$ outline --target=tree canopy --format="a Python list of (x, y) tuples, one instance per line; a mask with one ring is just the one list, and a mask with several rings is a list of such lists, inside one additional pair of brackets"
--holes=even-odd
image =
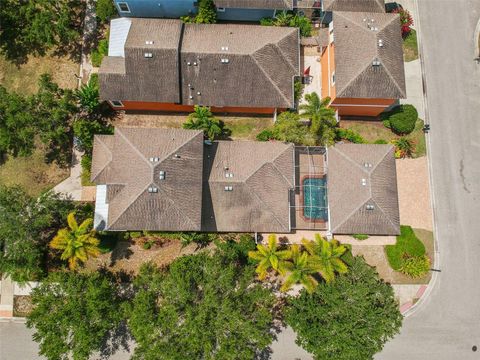
[(27, 319), (27, 327), (34, 329), (33, 339), (40, 344), (40, 354), (51, 360), (66, 360), (72, 358), (78, 360), (88, 360), (94, 352), (105, 350), (105, 343), (110, 334), (118, 328), (122, 319), (122, 301), (118, 294), (118, 289), (111, 277), (98, 272), (87, 274), (57, 272), (51, 274), (36, 288), (32, 292), (32, 302), (34, 307)]
[(315, 139), (316, 145), (323, 145), (328, 146), (334, 144), (336, 134), (335, 130), (337, 126), (337, 121), (335, 117), (335, 110), (328, 107), (331, 99), (327, 97), (321, 100), (317, 93), (313, 92), (305, 95), (306, 103), (299, 106), (299, 110), (301, 111), (300, 117), (304, 117), (310, 119), (311, 123), (309, 130)]
[(286, 111), (278, 115), (277, 119), (272, 130), (274, 138), (281, 141), (292, 142), (299, 145), (315, 145), (313, 137), (309, 135), (308, 127), (301, 122), (298, 114), (293, 112)]
[(44, 55), (49, 50), (55, 47), (62, 52), (73, 52), (76, 46), (83, 20), (83, 3), (79, 0), (26, 0), (22, 1), (14, 0), (2, 0), (0, 8), (0, 50), (5, 56), (9, 60), (19, 63), (25, 62), (29, 54), (38, 55)]
[(12, 187), (0, 186), (0, 272), (9, 274), (16, 281), (23, 282), (37, 279), (45, 275), (45, 261), (48, 250), (47, 244), (57, 229), (61, 227), (69, 211), (73, 210), (74, 205), (71, 201), (62, 200), (56, 195), (50, 192), (42, 195), (37, 199), (30, 196), (18, 186)]
[(275, 298), (271, 291), (254, 282), (254, 267), (247, 264), (245, 251), (253, 247), (235, 244), (223, 246), (223, 250), (218, 250), (212, 255), (202, 253), (179, 258), (172, 263), (167, 271), (160, 271), (152, 265), (144, 266), (135, 282), (136, 292), (128, 322), (129, 327), (136, 341), (135, 358), (140, 359), (251, 359), (256, 354), (268, 347), (272, 340), (271, 331)]
[(296, 342), (307, 351), (313, 354), (316, 359), (356, 360), (361, 359), (372, 359), (374, 354), (380, 351), (387, 340), (399, 332), (402, 322), (402, 318), (395, 300), (392, 287), (379, 279), (375, 270), (367, 264), (362, 258), (356, 257), (352, 263), (348, 273), (338, 276), (334, 282), (328, 283), (320, 283), (311, 295), (303, 289), (299, 297), (290, 297), (285, 312), (286, 323), (292, 327), (297, 334)]

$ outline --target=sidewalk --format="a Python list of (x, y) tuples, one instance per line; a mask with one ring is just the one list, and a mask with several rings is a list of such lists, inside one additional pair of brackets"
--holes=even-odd
[(12, 280), (8, 277), (4, 275), (1, 282), (0, 299), (0, 318), (5, 317), (9, 318), (13, 317), (14, 292), (14, 284)]
[[(81, 78), (79, 81), (78, 87), (80, 88), (83, 84), (88, 82), (90, 76), (93, 71), (93, 67), (88, 55), (91, 49), (97, 25), (95, 10), (95, 2), (92, 0), (87, 0), (86, 7), (84, 25), (84, 30), (82, 42), (82, 49), (80, 69)], [(82, 192), (81, 175), (82, 171), (81, 164), (81, 158), (83, 154), (73, 146), (72, 161), (70, 172), (70, 176), (62, 182), (57, 185), (52, 189), (56, 192), (61, 193), (66, 197), (76, 201), (82, 201)]]

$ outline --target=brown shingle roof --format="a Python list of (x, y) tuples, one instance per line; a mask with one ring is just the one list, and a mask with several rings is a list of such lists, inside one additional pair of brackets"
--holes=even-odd
[[(107, 100), (151, 101), (156, 102), (181, 103), (189, 105), (198, 104), (210, 106), (269, 107), (289, 108), (294, 106), (293, 77), (300, 75), (299, 54), (299, 29), (230, 24), (224, 25), (183, 24), (176, 20), (154, 19), (133, 19), (125, 46), (125, 56), (123, 68), (120, 57), (105, 57), (99, 72), (101, 98)], [(144, 58), (145, 52), (152, 53), (152, 58)], [(146, 45), (144, 41), (153, 41), (154, 45)]]
[(356, 12), (385, 13), (385, 5), (384, 0), (323, 0), (323, 11), (343, 11)]
[[(289, 189), (293, 187), (294, 165), (294, 145), (277, 142), (227, 141), (219, 141), (205, 149), (204, 176), (203, 224), (205, 231), (262, 232), (290, 232), (289, 207)], [(225, 186), (232, 186), (232, 191), (225, 191)], [(230, 172), (234, 177), (225, 177)]]
[[(99, 70), (100, 98), (107, 100), (121, 100), (175, 103), (180, 101), (179, 87), (178, 56), (178, 46), (181, 36), (182, 24), (180, 20), (132, 18), (130, 28), (125, 45), (125, 58), (119, 57), (105, 57)], [(152, 53), (152, 58), (146, 58), (144, 53)], [(153, 41), (153, 44), (146, 44), (146, 41)]]
[[(380, 98), (397, 99), (406, 97), (406, 93), (400, 19), (398, 14), (350, 12), (334, 12), (333, 17), (335, 52), (335, 60), (336, 96), (342, 98)], [(377, 59), (381, 65), (377, 66), (372, 65)], [(372, 30), (367, 26), (370, 25), (377, 30)], [(380, 40), (383, 46), (379, 46)]]
[(287, 10), (289, 9), (293, 9), (293, 0), (214, 0), (216, 7), (230, 8), (249, 9), (283, 9)]
[[(92, 181), (107, 185), (108, 213), (107, 230), (148, 230), (197, 231), (201, 229), (202, 176), (203, 144), (203, 132), (194, 130), (142, 128), (126, 128), (116, 127), (114, 135), (95, 135), (92, 166)], [(157, 188), (158, 193), (151, 193), (147, 190), (152, 187)], [(164, 171), (165, 179), (160, 181), (160, 171)]]
[[(396, 235), (400, 233), (398, 198), (394, 152), (394, 147), (390, 145), (343, 144), (338, 144), (333, 147), (328, 148), (328, 198), (330, 214), (330, 228), (332, 233), (338, 234)], [(372, 205), (374, 209), (366, 209)]]

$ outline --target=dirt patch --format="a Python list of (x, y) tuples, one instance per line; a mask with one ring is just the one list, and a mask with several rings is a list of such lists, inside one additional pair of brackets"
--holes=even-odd
[(183, 248), (179, 240), (168, 239), (161, 245), (154, 245), (149, 249), (144, 249), (140, 241), (122, 241), (118, 242), (113, 251), (88, 260), (85, 266), (87, 270), (95, 271), (99, 268), (104, 267), (115, 272), (125, 272), (131, 274), (137, 274), (142, 264), (148, 262), (152, 262), (161, 267), (165, 266), (169, 264), (178, 257), (192, 254), (198, 251), (196, 244), (191, 244)]
[(26, 317), (32, 311), (33, 307), (31, 299), (31, 296), (16, 296), (18, 295), (14, 296), (14, 303), (13, 316), (16, 317)]
[(46, 164), (44, 160), (45, 156), (45, 152), (40, 144), (37, 147), (32, 155), (27, 157), (16, 157), (18, 158), (9, 157), (5, 162), (0, 165), (0, 184), (10, 186), (15, 185), (19, 185), (29, 194), (33, 196), (37, 196), (43, 191), (50, 189), (69, 176), (69, 171), (54, 164)]
[(38, 80), (41, 74), (46, 73), (51, 74), (54, 81), (62, 88), (74, 89), (77, 85), (77, 79), (74, 74), (79, 75), (79, 63), (64, 57), (47, 56), (41, 57), (30, 57), (26, 63), (18, 66), (8, 61), (2, 56), (0, 56), (0, 82), (8, 91), (12, 91), (27, 95), (35, 94), (38, 89)]
[[(380, 277), (390, 284), (428, 284), (431, 278), (431, 273), (429, 273), (425, 276), (421, 278), (413, 279), (399, 272), (395, 271), (389, 266), (384, 247), (382, 246), (365, 246), (352, 246), (352, 254), (355, 255), (363, 256), (368, 264), (375, 267)], [(426, 250), (426, 254), (433, 262), (434, 250), (434, 243), (433, 234), (431, 231), (420, 229), (414, 229), (416, 236), (424, 243)]]

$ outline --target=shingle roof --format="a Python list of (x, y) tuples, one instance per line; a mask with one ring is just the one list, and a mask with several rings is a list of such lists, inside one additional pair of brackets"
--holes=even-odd
[[(299, 45), (298, 30), (293, 28), (286, 28), (238, 25), (233, 24), (225, 25), (186, 24), (184, 33), (182, 48), (182, 75), (183, 103), (188, 105), (203, 104), (218, 106), (271, 107), (293, 107), (293, 77), (299, 73), (298, 50)], [(227, 59), (229, 63), (222, 63), (222, 59)], [(223, 52), (222, 47), (229, 49)], [(194, 66), (195, 61), (198, 65)]]
[[(227, 24), (222, 25), (184, 24), (176, 20), (154, 19), (131, 19), (132, 23), (125, 45), (125, 56), (123, 68), (121, 57), (105, 57), (99, 72), (100, 88), (100, 98), (109, 100), (151, 101), (155, 102), (182, 103), (188, 105), (198, 104), (210, 106), (269, 107), (289, 108), (294, 106), (293, 77), (300, 75), (299, 52), (299, 34), (296, 28), (269, 27), (250, 25)], [(152, 53), (152, 58), (144, 58), (145, 52)], [(144, 41), (154, 41), (153, 45), (147, 45)]]
[[(330, 228), (333, 234), (357, 234), (384, 235), (396, 235), (400, 233), (398, 198), (394, 152), (394, 147), (390, 145), (344, 144), (338, 144), (333, 147), (328, 148), (328, 198), (330, 214)], [(366, 209), (372, 205), (374, 209)]]
[[(398, 14), (351, 12), (334, 12), (333, 17), (335, 52), (335, 60), (336, 96), (342, 98), (380, 98), (397, 99), (406, 97), (406, 93), (403, 56), (400, 19)], [(377, 59), (381, 65), (372, 65)], [(379, 47), (379, 42), (383, 45)]]
[[(180, 101), (179, 87), (178, 54), (178, 46), (181, 36), (182, 24), (180, 20), (132, 18), (129, 32), (125, 44), (125, 58), (117, 57), (112, 60), (110, 56), (105, 57), (99, 70), (100, 98), (107, 100), (121, 100), (174, 103)], [(144, 53), (152, 53), (152, 58), (146, 58)], [(116, 36), (115, 32), (111, 31), (110, 38)], [(146, 41), (153, 41), (153, 44), (146, 44)]]
[[(289, 189), (293, 187), (294, 167), (294, 145), (277, 142), (227, 141), (219, 141), (205, 149), (204, 175), (203, 224), (205, 231), (220, 231), (247, 232), (252, 231), (267, 232), (290, 232), (289, 209)], [(225, 186), (232, 186), (232, 191), (225, 191)], [(230, 172), (234, 177), (226, 177)]]
[(214, 0), (216, 7), (230, 8), (249, 9), (293, 9), (293, 0)]
[(384, 0), (323, 0), (323, 11), (343, 11), (356, 12), (385, 13), (385, 4)]
[[(202, 176), (203, 146), (203, 132), (194, 130), (139, 128), (128, 128), (116, 127), (114, 135), (95, 135), (92, 166), (92, 179), (96, 184), (107, 184), (108, 215), (107, 226), (108, 230), (148, 230), (197, 231), (201, 229)], [(148, 187), (158, 188), (158, 193), (149, 193)], [(165, 171), (165, 179), (160, 181), (160, 171)], [(151, 158), (158, 158), (158, 161), (151, 162)]]

